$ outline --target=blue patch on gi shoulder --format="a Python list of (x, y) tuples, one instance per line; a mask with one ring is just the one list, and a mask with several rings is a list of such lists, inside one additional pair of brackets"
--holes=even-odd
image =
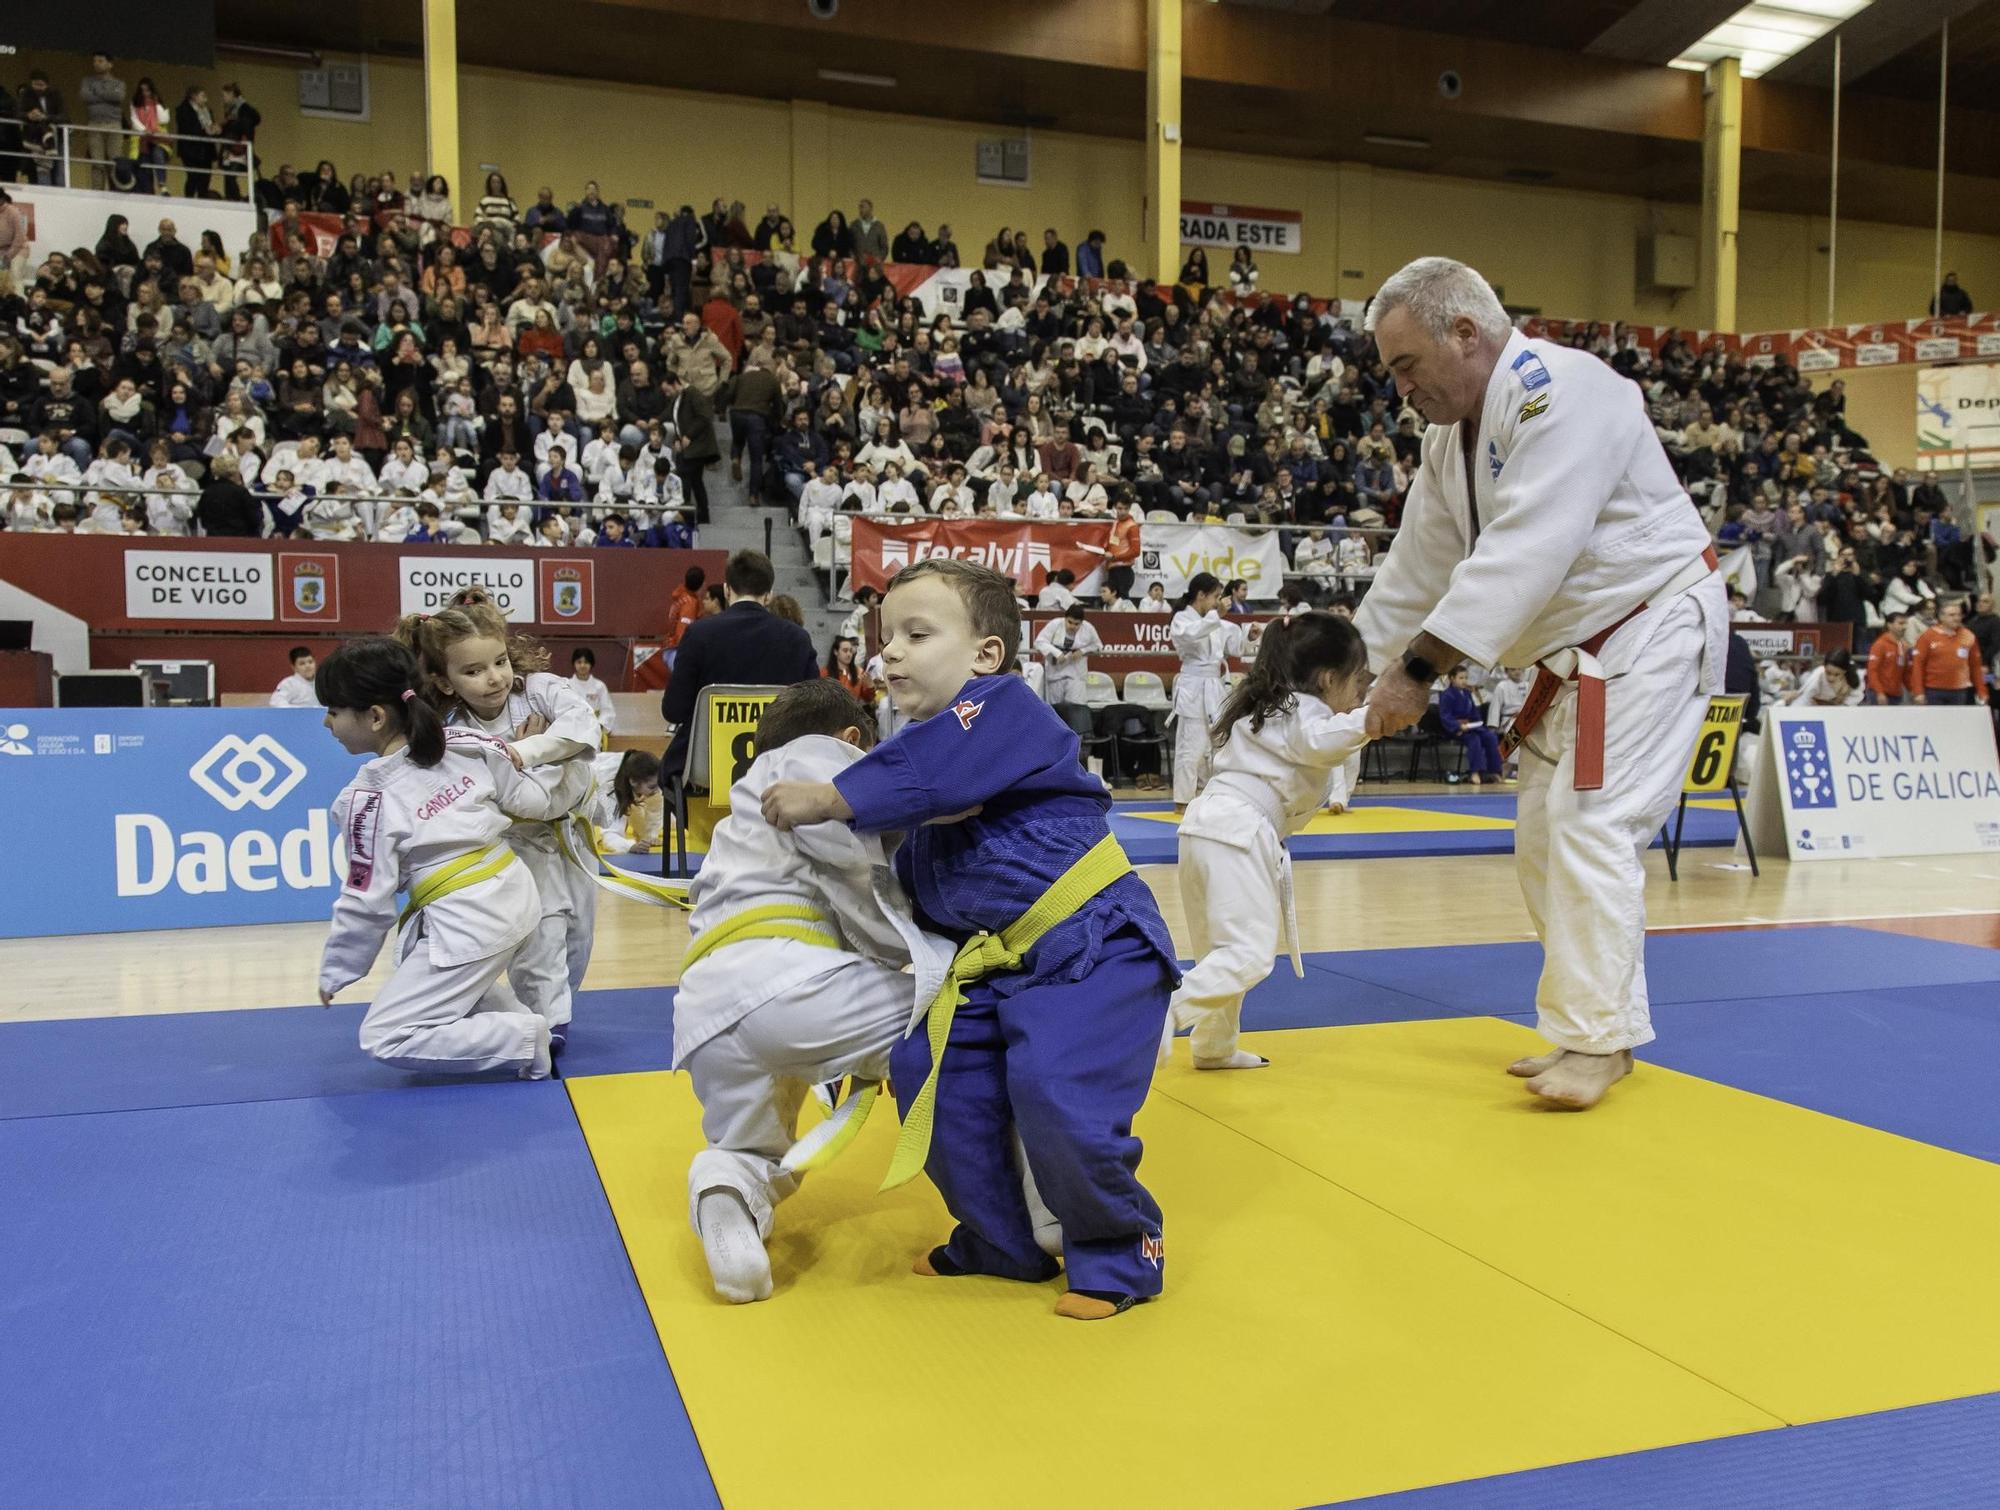
[(1532, 391), (1549, 385), (1551, 379), (1546, 369), (1533, 351), (1523, 351), (1512, 364), (1512, 370), (1518, 374), (1525, 390)]

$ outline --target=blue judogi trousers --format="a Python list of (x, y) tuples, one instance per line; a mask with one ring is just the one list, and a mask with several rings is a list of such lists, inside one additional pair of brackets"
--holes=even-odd
[[(1009, 1133), (1018, 1130), (1041, 1196), (1062, 1227), (1069, 1287), (1153, 1297), (1164, 1285), (1160, 1208), (1136, 1177), (1142, 1150), (1131, 1123), (1148, 1094), (1174, 974), (1137, 928), (1125, 923), (1110, 933), (1091, 972), (1081, 981), (1039, 983), (1001, 998), (988, 980), (972, 983), (953, 1020), (937, 1089), (934, 1128), (926, 1169), (958, 1223), (946, 1247), (947, 1258), (964, 1270), (1032, 1282), (1054, 1277), (1056, 1265), (1036, 1244)], [(903, 1115), (930, 1071), (930, 1048), (921, 1027), (895, 1046), (890, 1070)]]

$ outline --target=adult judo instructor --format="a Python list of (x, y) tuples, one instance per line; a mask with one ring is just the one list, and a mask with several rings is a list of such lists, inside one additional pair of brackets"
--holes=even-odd
[(1545, 958), (1537, 992), (1538, 1028), (1554, 1048), (1507, 1067), (1547, 1104), (1585, 1110), (1632, 1070), (1632, 1050), (1653, 1039), (1644, 964), (1644, 853), (1676, 801), (1711, 693), (1720, 689), (1726, 659), (1727, 603), (1707, 530), (1655, 437), (1638, 388), (1593, 356), (1516, 333), (1491, 287), (1475, 269), (1434, 256), (1411, 262), (1382, 285), (1366, 320), (1400, 392), (1429, 422), (1399, 531), (1357, 615), (1378, 678), (1369, 697), (1372, 733), (1412, 726), (1427, 708), (1432, 681), (1460, 663), (1536, 667), (1535, 680), (1509, 734), (1522, 752), (1515, 846), (1519, 882)]

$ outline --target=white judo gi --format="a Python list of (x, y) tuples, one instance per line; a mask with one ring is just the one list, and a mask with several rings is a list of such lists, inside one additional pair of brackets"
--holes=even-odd
[[(1726, 659), (1728, 608), (1705, 525), (1676, 478), (1647, 419), (1640, 390), (1592, 356), (1515, 333), (1497, 361), (1478, 421), (1429, 427), (1400, 528), (1356, 617), (1376, 670), (1397, 659), (1419, 629), (1434, 634), (1480, 665), (1542, 666), (1560, 676), (1602, 675), (1602, 788), (1577, 787), (1579, 745), (1588, 772), (1596, 741), (1579, 737), (1579, 683), (1572, 678), (1522, 747), (1515, 851), (1521, 887), (1546, 957), (1537, 996), (1540, 1031), (1559, 1048), (1598, 1055), (1629, 1049), (1653, 1039), (1644, 969), (1643, 855), (1673, 805), (1711, 693), (1719, 689)], [(1591, 657), (1577, 648), (1617, 626)]]
[(1210, 750), (1211, 730), (1226, 698), (1222, 677), (1226, 656), (1239, 631), (1213, 609), (1203, 616), (1186, 606), (1176, 612), (1170, 626), (1170, 640), (1182, 663), (1173, 688), (1171, 721), (1174, 731), (1172, 784), (1175, 803), (1188, 804), (1200, 790)]
[(829, 781), (863, 752), (836, 739), (812, 734), (761, 755), (731, 790), (729, 816), (717, 824), (709, 852), (691, 887), (690, 941), (754, 907), (807, 906), (831, 921), (841, 947), (831, 948), (787, 938), (747, 938), (718, 947), (686, 968), (676, 994), (673, 1066), (690, 1071), (710, 1146), (694, 1158), (689, 1171), (690, 1220), (698, 1232), (697, 1206), (703, 1193), (725, 1188), (739, 1194), (767, 1240), (775, 1204), (795, 1190), (798, 1177), (781, 1167), (807, 1087), (847, 1076), (884, 1079), (891, 1047), (921, 1017), (941, 985), (956, 946), (916, 928), (909, 902), (889, 866), (897, 835), (859, 835), (842, 822), (823, 822), (783, 832), (763, 821), (760, 798), (767, 787), (780, 780)]
[[(591, 954), (598, 887), (586, 860), (566, 858), (555, 825), (525, 815), (509, 834), (509, 842), (535, 879), (541, 908), (535, 941), (517, 957), (509, 975), (523, 998), (558, 1031), (571, 1020), (573, 992), (579, 988)], [(587, 816), (593, 795), (599, 724), (571, 679), (540, 671), (526, 676), (499, 715), (489, 721), (477, 718), (461, 703), (453, 704), (446, 724), (474, 729), (511, 743), (526, 767), (561, 766), (552, 790), (568, 804), (555, 810), (558, 818), (579, 810)], [(542, 733), (517, 739), (512, 736), (533, 715), (540, 715), (548, 726)]]
[(1176, 1025), (1193, 1028), (1193, 1051), (1198, 1060), (1223, 1060), (1235, 1051), (1244, 994), (1269, 975), (1280, 941), (1281, 925), (1289, 925), (1289, 860), (1283, 842), (1310, 820), (1326, 798), (1330, 771), (1338, 772), (1367, 742), (1363, 712), (1336, 714), (1316, 697), (1298, 694), (1293, 708), (1273, 715), (1254, 731), (1249, 718), (1238, 719), (1215, 757), (1209, 782), (1189, 807), (1179, 826), (1179, 873), (1187, 926), (1197, 959), (1173, 997)]
[(1086, 700), (1089, 656), (1104, 649), (1101, 637), (1087, 619), (1072, 625), (1065, 617), (1049, 621), (1035, 639), (1032, 650), (1041, 658), (1044, 669), (1044, 699), (1052, 705), (1083, 705)]
[(556, 815), (563, 800), (536, 778), (517, 773), (496, 741), (471, 731), (450, 730), (443, 759), (433, 767), (418, 766), (404, 749), (369, 761), (334, 801), (331, 812), (346, 844), (347, 868), (321, 963), (320, 988), (331, 995), (364, 976), (399, 917), (395, 898), (446, 865), (491, 849), (487, 862), (510, 856), (491, 876), (433, 899), (399, 928), (395, 971), (371, 1004), (359, 1030), (362, 1050), (387, 1063), (417, 1071), (472, 1072), (510, 1066), (547, 1073), (548, 1030), (540, 1016), (523, 1006), (500, 978), (531, 939), (540, 908), (535, 880), (505, 843), (515, 814)]
[[(569, 680), (597, 719), (603, 735), (607, 737), (616, 731), (616, 708), (606, 684), (594, 675), (585, 679), (572, 676)], [(599, 748), (605, 743), (601, 738)]]

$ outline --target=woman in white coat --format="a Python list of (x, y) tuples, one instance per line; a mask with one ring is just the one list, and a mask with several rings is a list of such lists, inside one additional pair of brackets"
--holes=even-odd
[(1224, 702), (1223, 670), (1236, 627), (1221, 617), (1220, 608), (1227, 595), (1223, 583), (1211, 573), (1200, 573), (1190, 579), (1186, 598), (1170, 624), (1170, 640), (1182, 664), (1174, 685), (1171, 721), (1174, 729), (1173, 792), (1176, 805), (1184, 808), (1199, 792), (1209, 748), (1210, 733)]

